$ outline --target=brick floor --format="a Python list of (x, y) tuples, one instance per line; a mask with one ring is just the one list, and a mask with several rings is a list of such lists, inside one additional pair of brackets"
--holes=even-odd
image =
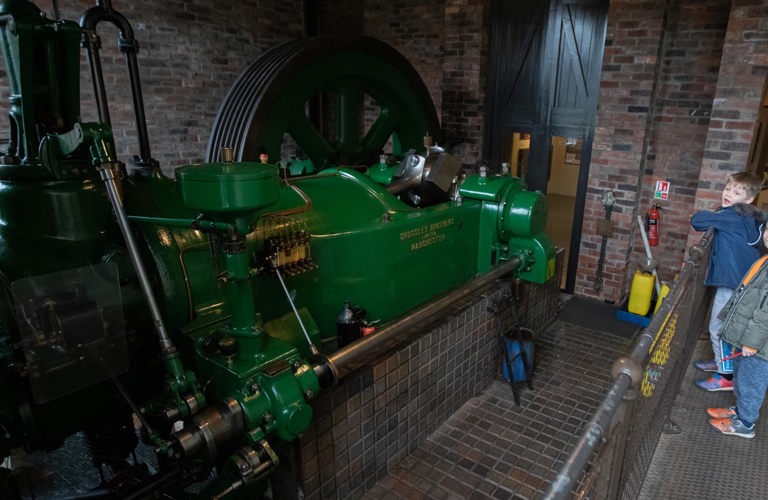
[(472, 499), (479, 498), (522, 499), (538, 498), (544, 493), (578, 438), (582, 427), (597, 408), (611, 382), (610, 367), (614, 360), (628, 352), (632, 340), (625, 337), (559, 320), (535, 338), (535, 362), (532, 391), (523, 386), (520, 407), (515, 404), (510, 385), (501, 378), (494, 380), (482, 394), (469, 400), (420, 447), (397, 465), (391, 472), (364, 495), (364, 499)]

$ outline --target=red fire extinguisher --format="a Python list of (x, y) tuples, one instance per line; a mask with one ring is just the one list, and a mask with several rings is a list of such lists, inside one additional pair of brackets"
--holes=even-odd
[(657, 246), (659, 241), (659, 233), (660, 205), (654, 204), (648, 211), (646, 215), (646, 226), (647, 234), (650, 246)]

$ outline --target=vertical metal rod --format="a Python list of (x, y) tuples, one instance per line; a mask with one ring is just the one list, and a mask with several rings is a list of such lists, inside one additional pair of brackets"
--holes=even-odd
[(90, 31), (86, 30), (83, 35), (83, 43), (86, 49), (89, 67), (91, 72), (91, 76), (99, 118), (99, 122), (111, 126), (111, 120), (108, 107), (101, 63), (99, 53), (99, 46), (100, 42), (98, 36), (95, 31)]
[(176, 351), (166, 330), (145, 269), (140, 257), (138, 249), (129, 226), (115, 176), (115, 164), (100, 164), (98, 169), (102, 180), (104, 181), (113, 210), (116, 216), (117, 222), (125, 241), (131, 261), (137, 273), (141, 288), (148, 304), (152, 321), (159, 338), (163, 352)]
[(143, 97), (136, 55), (138, 51), (138, 44), (130, 32), (130, 38), (120, 36), (120, 42), (121, 50), (124, 52), (128, 69), (137, 133), (139, 143), (140, 159), (142, 163), (147, 164), (152, 160), (151, 155), (144, 107), (143, 102)]
[(292, 299), (279, 270), (273, 261), (272, 263), (273, 267), (276, 274), (293, 312), (297, 319), (299, 325), (306, 339), (311, 351), (313, 355), (318, 355), (319, 351), (316, 346), (312, 342), (308, 333), (302, 321), (298, 311), (295, 306)]
[[(649, 261), (649, 263), (653, 261), (653, 256), (651, 251), (649, 242), (642, 217), (642, 216), (638, 214), (637, 219), (643, 242), (646, 255)], [(654, 281), (657, 297), (660, 295), (660, 285), (657, 272), (654, 266), (652, 273), (654, 277)]]

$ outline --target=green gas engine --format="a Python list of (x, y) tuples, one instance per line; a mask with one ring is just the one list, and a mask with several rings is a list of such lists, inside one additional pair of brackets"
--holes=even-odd
[[(285, 44), (248, 68), (232, 89), (216, 120), (206, 163), (178, 167), (173, 178), (166, 177), (151, 157), (136, 57), (138, 46), (129, 22), (106, 2), (98, 2), (77, 22), (45, 18), (36, 6), (24, 0), (3, 0), (0, 6), (3, 57), (7, 67), (10, 135), (0, 166), (0, 458), (12, 456), (15, 450), (52, 450), (73, 434), (83, 433), (94, 463), (122, 479), (104, 483), (114, 494), (139, 497), (142, 491), (170, 489), (214, 475), (201, 496), (253, 498), (279, 460), (271, 443), (296, 439), (312, 421), (311, 400), (340, 374), (334, 354), (350, 345), (363, 345), (404, 314), (505, 263), (521, 279), (542, 284), (554, 275), (554, 249), (543, 230), (547, 211), (544, 195), (527, 191), (520, 179), (485, 171), (470, 172), (428, 137), (439, 132), (433, 106), (414, 70), (392, 49), (369, 38), (347, 41), (318, 37)], [(116, 158), (99, 54), (97, 27), (103, 21), (117, 26), (132, 86), (140, 152), (126, 165)], [(325, 139), (292, 109), (325, 100), (334, 84), (340, 106), (330, 112), (339, 123), (334, 141)], [(99, 121), (80, 122), (80, 44), (86, 48)], [(361, 117), (350, 115), (350, 101), (363, 94), (380, 108), (364, 138), (354, 129)], [(124, 459), (140, 441), (154, 449), (159, 469), (137, 471)], [(242, 94), (270, 91), (271, 98), (249, 108), (237, 105)], [(285, 137), (300, 147), (301, 154), (283, 155)], [(249, 88), (259, 71), (270, 87)], [(314, 63), (330, 69), (310, 78)]]

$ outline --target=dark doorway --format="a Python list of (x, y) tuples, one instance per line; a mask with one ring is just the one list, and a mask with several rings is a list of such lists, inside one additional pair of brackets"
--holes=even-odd
[[(545, 2), (527, 0), (514, 2), (494, 0), (492, 4), (488, 88), (486, 95), (486, 113), (484, 153), (494, 167), (519, 162), (517, 158), (512, 158), (511, 137), (521, 133), (529, 138), (529, 147), (526, 151), (524, 177), (529, 189), (548, 193), (553, 181), (553, 152), (559, 149), (560, 138), (576, 143), (579, 148), (578, 156), (570, 157), (574, 170), (567, 170), (577, 181), (570, 218), (567, 252), (568, 257), (564, 290), (571, 293), (574, 288), (589, 167), (606, 27), (609, 0), (552, 0)], [(556, 240), (562, 240), (561, 235), (551, 235)], [(556, 169), (554, 175), (562, 175)]]

